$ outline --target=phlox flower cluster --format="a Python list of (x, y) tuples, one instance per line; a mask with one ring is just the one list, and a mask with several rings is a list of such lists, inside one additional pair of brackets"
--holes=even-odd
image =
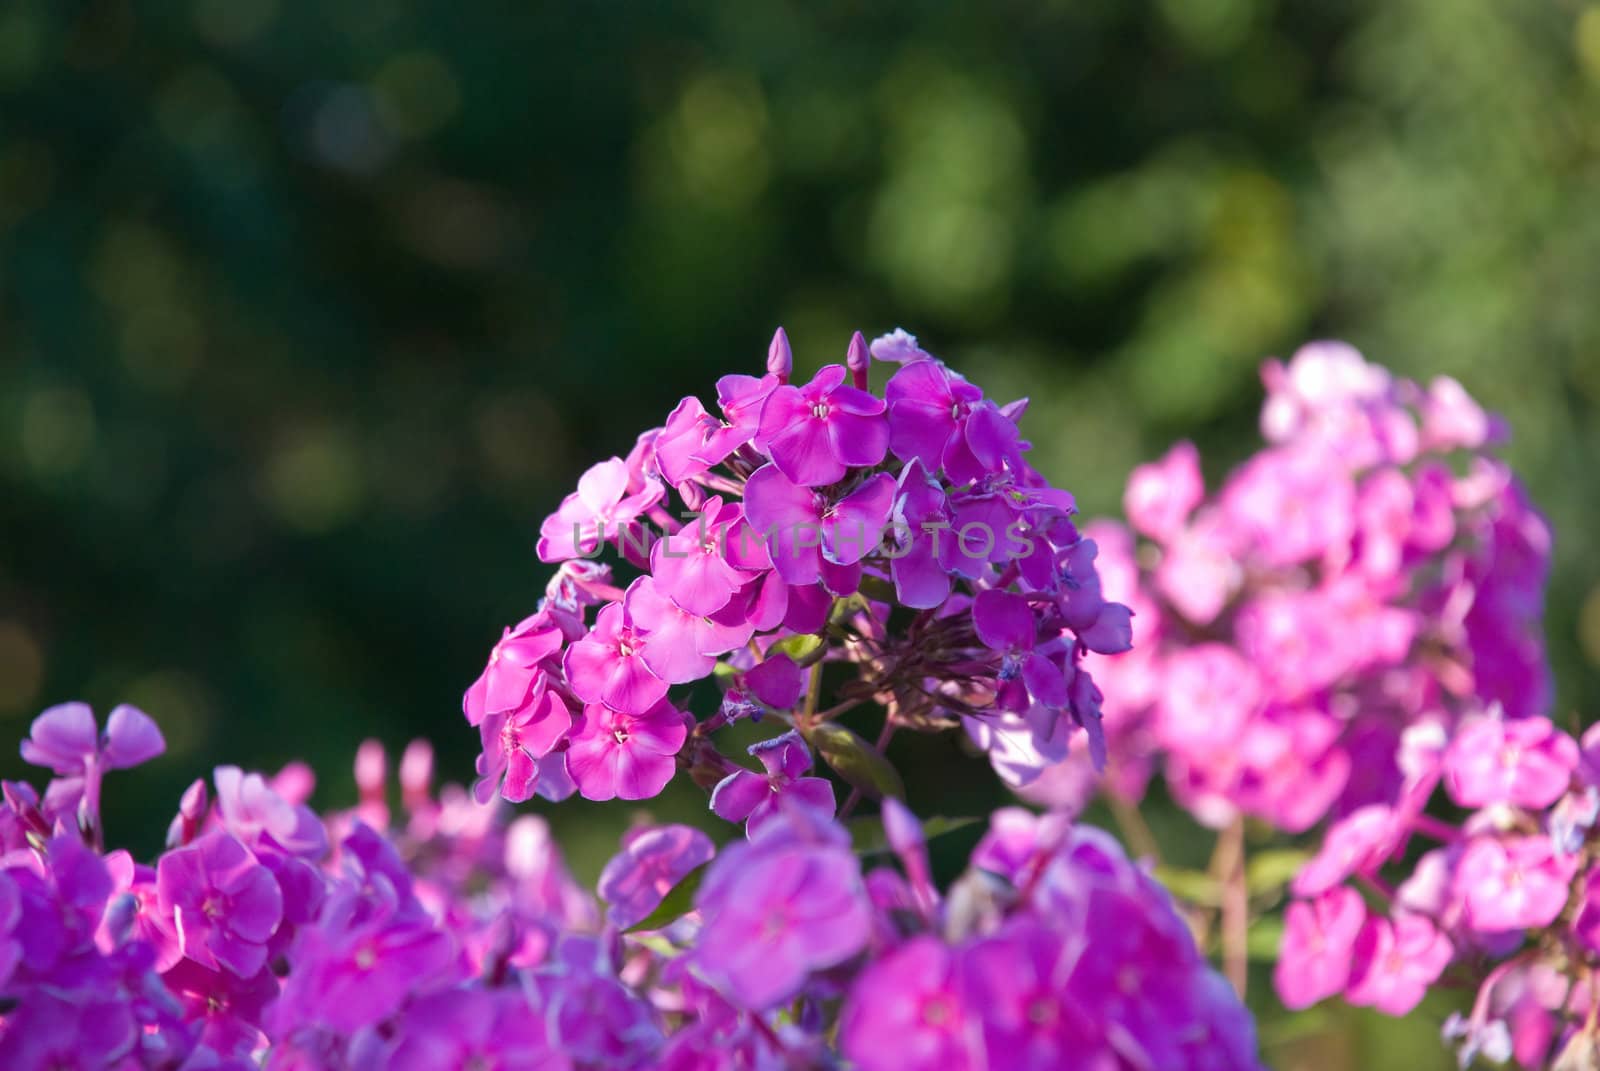
[[(718, 381), (715, 409), (686, 397), (658, 428), (644, 432), (628, 454), (595, 464), (542, 526), (537, 553), (558, 568), (539, 607), (502, 636), (463, 702), (466, 718), (481, 734), (477, 798), (650, 799), (681, 770), (716, 790), (715, 813), (756, 826), (773, 812), (763, 793), (791, 794), (829, 815), (835, 804), (827, 782), (800, 776), (814, 747), (857, 788), (876, 793), (884, 787), (858, 771), (882, 765), (881, 754), (836, 719), (867, 702), (884, 710), (882, 743), (897, 729), (963, 729), (1009, 782), (1021, 785), (1067, 754), (1070, 735), (1083, 729), (1094, 762), (1104, 762), (1099, 689), (1083, 665), (1087, 654), (1124, 651), (1130, 643), (1129, 608), (1102, 597), (1094, 544), (1074, 527), (1074, 499), (1032, 469), (1018, 424), (1027, 402), (998, 404), (899, 331), (869, 344), (857, 332), (845, 359), (795, 383), (788, 340), (780, 329), (771, 343), (765, 375), (730, 374)], [(733, 722), (767, 716), (799, 732), (799, 739), (757, 750), (764, 775), (720, 752), (715, 733)], [(689, 686), (716, 676), (724, 695), (716, 709), (688, 710)], [(817, 687), (824, 664), (840, 664), (855, 673), (824, 708)], [(881, 394), (870, 390), (875, 364), (888, 373)]]
[[(1600, 805), (1600, 728), (1576, 741), (1544, 718), (1509, 719), (1494, 710), (1464, 718), (1448, 738), (1433, 724), (1407, 729), (1399, 753), (1404, 778), (1397, 802), (1364, 804), (1329, 827), (1318, 852), (1295, 876), (1275, 981), (1284, 1004), (1297, 1009), (1334, 995), (1394, 1015), (1406, 1014), (1438, 983), (1477, 987), (1469, 1012), (1450, 1016), (1444, 1036), (1457, 1045), (1463, 1068), (1479, 1058), (1529, 1067), (1592, 1067), (1600, 1052), (1600, 868), (1596, 867)], [(1440, 785), (1461, 819), (1450, 823), (1423, 811)]]
[[(780, 794), (767, 816), (719, 852), (706, 834), (686, 826), (637, 827), (602, 873), (596, 898), (574, 884), (542, 820), (452, 786), (434, 792), (429, 748), (414, 743), (400, 760), (396, 793), (380, 746), (369, 741), (356, 756), (357, 805), (320, 817), (306, 805), (315, 777), (298, 763), (270, 777), (224, 766), (183, 794), (163, 853), (149, 866), (99, 846), (99, 801), (84, 794), (94, 770), (129, 767), (164, 750), (154, 722), (131, 707), (118, 707), (103, 732), (82, 704), (65, 704), (36, 718), (22, 754), (55, 774), (43, 792), (6, 782), (0, 813), (0, 1065), (11, 1071), (360, 1071), (436, 1069), (750, 1071), (851, 1066), (862, 1068), (1257, 1068), (1252, 1022), (1240, 1003), (1204, 961), (1164, 890), (1100, 832), (1015, 810), (997, 812), (965, 875), (944, 891), (934, 885), (922, 828), (897, 802), (885, 803), (883, 849), (855, 849), (849, 833), (802, 790)], [(761, 752), (771, 777), (807, 783), (790, 738)]]
[[(1425, 386), (1393, 375), (1342, 343), (1315, 343), (1300, 349), (1287, 363), (1267, 362), (1261, 428), (1267, 444), (1207, 494), (1196, 449), (1186, 442), (1130, 475), (1124, 500), (1127, 523), (1095, 522), (1084, 527), (1100, 548), (1099, 568), (1107, 593), (1134, 608), (1132, 652), (1087, 660), (1107, 691), (1105, 722), (1115, 763), (1103, 786), (1124, 799), (1137, 800), (1158, 767), (1178, 801), (1208, 826), (1221, 827), (1244, 815), (1294, 833), (1372, 803), (1394, 803), (1403, 784), (1400, 741), (1409, 726), (1426, 723), (1448, 732), (1462, 716), (1496, 703), (1509, 720), (1545, 715), (1552, 692), (1540, 631), (1551, 534), (1506, 465), (1491, 453), (1503, 430), (1453, 379), (1439, 378)], [(1080, 796), (1089, 778), (1062, 772), (1044, 798)]]

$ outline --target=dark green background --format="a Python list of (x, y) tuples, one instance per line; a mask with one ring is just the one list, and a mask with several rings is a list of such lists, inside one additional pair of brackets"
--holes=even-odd
[[(1027, 425), (1040, 467), (1094, 511), (1115, 509), (1126, 470), (1181, 435), (1199, 439), (1213, 477), (1254, 448), (1258, 361), (1316, 335), (1340, 335), (1401, 372), (1454, 374), (1516, 428), (1510, 452), (1559, 532), (1549, 627), (1563, 718), (1600, 709), (1600, 573), (1588, 542), (1600, 519), (1600, 7), (1572, 2), (1191, 0), (891, 5), (852, 3), (433, 4), (403, 0), (202, 0), (180, 5), (11, 0), (0, 7), (0, 716), (14, 739), (41, 706), (68, 698), (143, 704), (172, 743), (168, 758), (111, 786), (112, 830), (151, 850), (184, 782), (221, 760), (270, 767), (302, 755), (324, 772), (324, 803), (349, 799), (348, 758), (363, 737), (436, 739), (445, 776), (466, 779), (475, 745), (457, 705), (499, 629), (533, 607), (547, 573), (531, 553), (538, 523), (589, 461), (628, 449), (636, 433), (726, 371), (758, 371), (773, 326), (787, 325), (804, 369), (841, 357), (849, 331), (905, 326), (996, 395), (1034, 397)], [(1311, 1049), (1270, 1048), (1282, 1066), (1416, 1066), (1439, 1057), (1426, 1023), (1405, 1033), (1337, 1029)], [(987, 779), (945, 740), (900, 751), (921, 810), (953, 813), (993, 798)], [(631, 808), (561, 810), (579, 867), (592, 874)], [(686, 814), (702, 805), (680, 790), (665, 809)], [(1307, 1025), (1268, 1021), (1272, 1038)]]

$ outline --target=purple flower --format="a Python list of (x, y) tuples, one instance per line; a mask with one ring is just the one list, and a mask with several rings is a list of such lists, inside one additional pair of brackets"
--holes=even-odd
[(695, 899), (704, 921), (695, 956), (699, 971), (732, 1002), (754, 1011), (768, 1010), (796, 996), (812, 972), (837, 965), (857, 954), (868, 940), (872, 918), (858, 862), (839, 826), (813, 824), (803, 810), (780, 821), (769, 823), (755, 840), (727, 848), (712, 865)]
[(1035, 650), (1038, 626), (1027, 600), (1022, 596), (996, 589), (986, 589), (973, 600), (973, 625), (979, 639), (986, 647), (1002, 655), (998, 676), (1002, 687), (996, 703), (1014, 711), (1026, 710), (1029, 696), (1045, 706), (1060, 708), (1068, 706), (1069, 697), (1066, 677), (1060, 665), (1047, 655)]
[(988, 1067), (1045, 1071), (1072, 1065), (1079, 1054), (1104, 1049), (1107, 1024), (1094, 1022), (1093, 1012), (1067, 984), (1074, 968), (1075, 944), (1033, 920), (1019, 920), (1000, 934), (977, 943), (962, 956), (961, 968), (970, 1005), (979, 1011)]
[(598, 890), (600, 897), (608, 904), (607, 919), (616, 927), (626, 929), (643, 920), (658, 906), (669, 891), (688, 874), (711, 859), (716, 852), (710, 838), (698, 830), (685, 825), (663, 825), (636, 831), (625, 838), (622, 851), (608, 862), (599, 879)]
[(127, 704), (116, 706), (109, 716), (104, 734), (100, 734), (91, 709), (84, 703), (67, 703), (52, 707), (40, 714), (32, 724), (30, 737), (21, 744), (21, 757), (30, 764), (46, 767), (63, 776), (83, 776), (92, 765), (102, 770), (131, 768), (164, 753), (165, 744), (157, 726), (146, 714)]
[(571, 558), (592, 556), (608, 538), (615, 539), (623, 528), (661, 501), (665, 490), (659, 481), (646, 477), (638, 488), (632, 487), (629, 466), (621, 459), (613, 457), (590, 468), (580, 478), (577, 491), (567, 496), (557, 511), (544, 521), (537, 549), (541, 561), (556, 562)]
[(980, 1026), (962, 991), (956, 955), (935, 937), (917, 936), (871, 964), (855, 979), (840, 1020), (839, 1041), (842, 1054), (862, 1071), (960, 1071), (983, 1068)]
[(590, 800), (626, 799), (635, 800), (655, 797), (671, 779), (676, 769), (675, 756), (688, 736), (683, 713), (663, 699), (644, 713), (636, 715), (625, 714), (594, 702), (585, 707), (582, 720), (572, 733), (566, 766), (581, 795)]
[(765, 775), (743, 770), (730, 774), (717, 784), (711, 796), (710, 810), (730, 822), (747, 822), (747, 835), (754, 838), (762, 826), (782, 815), (788, 806), (798, 806), (812, 810), (825, 820), (834, 817), (836, 803), (832, 785), (824, 778), (803, 776), (813, 763), (811, 751), (797, 732), (792, 730), (776, 738), (751, 745), (747, 751), (763, 764)]
[(932, 359), (932, 355), (921, 348), (915, 336), (898, 327), (892, 331), (873, 340), (869, 346), (871, 356), (879, 361), (904, 364), (919, 360)]
[(347, 892), (329, 903), (320, 922), (299, 931), (289, 956), (294, 965), (279, 998), (268, 1010), (267, 1032), (275, 1039), (313, 1025), (347, 1034), (383, 1020), (400, 1008), (407, 1000), (451, 984), (460, 977), (454, 941), (427, 918), (380, 909), (370, 918), (360, 921), (356, 912), (366, 899)]
[(746, 510), (750, 521), (766, 541), (775, 571), (789, 584), (812, 584), (824, 575), (825, 563), (852, 566), (877, 548), (888, 520), (895, 493), (895, 478), (879, 472), (836, 501), (791, 480), (776, 466), (768, 465), (751, 474), (746, 487)]
[(600, 610), (593, 628), (584, 638), (573, 643), (567, 650), (563, 660), (565, 675), (573, 693), (587, 704), (603, 703), (614, 710), (641, 715), (665, 697), (669, 684), (649, 670), (644, 655), (646, 635), (636, 627), (621, 603), (610, 603)]
[(261, 970), (266, 960), (266, 945), (283, 919), (283, 898), (276, 879), (237, 838), (221, 830), (205, 835), (191, 845), (168, 852), (158, 863), (156, 882), (160, 909), (171, 922), (181, 953), (208, 968), (225, 969), (245, 979)]
[(90, 993), (54, 992), (45, 986), (31, 991), (15, 1010), (7, 1013), (4, 1029), (0, 1029), (0, 1066), (19, 1071), (89, 1071), (125, 1067), (138, 1039), (137, 1026), (127, 1000), (115, 993)]
[(919, 609), (932, 609), (944, 604), (952, 590), (950, 572), (942, 563), (939, 551), (939, 535), (942, 531), (947, 539), (951, 522), (945, 494), (920, 460), (914, 458), (906, 464), (901, 474), (890, 520), (894, 543), (890, 567), (898, 599), (906, 606)]
[(530, 978), (532, 991), (545, 1006), (552, 1033), (562, 1053), (586, 1068), (654, 1068), (654, 1058), (662, 1043), (662, 1034), (650, 1007), (616, 978), (607, 955), (595, 938), (568, 936), (559, 942), (550, 961)]
[(381, 1066), (391, 1071), (433, 1071), (445, 1068), (479, 1068), (491, 1071), (567, 1071), (573, 1064), (550, 1037), (545, 1016), (516, 990), (455, 989), (426, 996), (408, 1007), (398, 1025), (396, 1036)]
[(882, 461), (889, 446), (889, 427), (885, 417), (885, 402), (863, 390), (843, 385), (847, 370), (841, 365), (824, 366), (804, 388), (785, 384), (774, 389), (762, 409), (757, 444), (765, 448), (780, 471), (797, 485), (815, 487), (840, 481), (849, 467), (870, 467)]

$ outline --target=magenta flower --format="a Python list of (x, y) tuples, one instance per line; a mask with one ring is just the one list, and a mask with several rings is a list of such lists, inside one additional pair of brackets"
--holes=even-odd
[(484, 720), (480, 730), (482, 751), (477, 762), (478, 781), (473, 792), (480, 803), (487, 803), (497, 790), (509, 802), (523, 802), (533, 796), (539, 776), (538, 762), (551, 752), (573, 725), (571, 712), (564, 700), (540, 682), (521, 708), (491, 715)]
[(906, 364), (889, 379), (884, 392), (889, 409), (890, 447), (902, 461), (920, 460), (930, 471), (942, 472), (951, 483), (958, 486), (1000, 471), (1007, 461), (1016, 469), (1021, 469), (1017, 427), (994, 403), (985, 401), (980, 390), (936, 360), (916, 360)]
[(857, 860), (837, 826), (811, 826), (804, 810), (779, 822), (769, 823), (755, 840), (726, 848), (709, 870), (695, 898), (704, 920), (695, 959), (699, 972), (736, 1005), (755, 1011), (767, 1010), (796, 996), (812, 972), (834, 966), (856, 955), (866, 943), (871, 929), (871, 914)]
[(577, 637), (569, 615), (542, 610), (520, 622), (515, 628), (508, 628), (492, 650), (485, 670), (464, 695), (463, 710), (470, 725), (479, 726), (487, 715), (503, 713), (523, 707), (527, 702), (536, 682), (542, 675), (541, 665), (558, 653), (566, 642)]
[(1445, 754), (1445, 784), (1452, 798), (1463, 807), (1483, 807), (1498, 803), (1509, 803), (1536, 810), (1550, 806), (1566, 793), (1580, 758), (1578, 744), (1543, 716), (1509, 721), (1496, 717), (1478, 717), (1463, 724)]
[(842, 479), (849, 467), (870, 467), (882, 461), (888, 449), (889, 433), (884, 401), (858, 388), (844, 385), (846, 370), (843, 365), (827, 365), (804, 388), (785, 384), (774, 389), (763, 406), (756, 442), (767, 450), (777, 468), (796, 484), (812, 487), (834, 483)]
[(1255, 535), (1257, 551), (1272, 565), (1284, 566), (1312, 560), (1348, 542), (1354, 531), (1356, 497), (1354, 484), (1345, 466), (1329, 453), (1309, 448), (1285, 448), (1260, 452), (1232, 476), (1223, 492), (1223, 502), (1233, 519)]
[(657, 541), (651, 553), (651, 572), (656, 585), (681, 609), (695, 615), (710, 615), (727, 605), (732, 596), (771, 564), (765, 545), (751, 530), (740, 506), (713, 496), (684, 528)]
[(1475, 838), (1463, 851), (1455, 875), (1455, 894), (1465, 902), (1469, 925), (1482, 932), (1512, 931), (1545, 926), (1555, 920), (1565, 905), (1579, 859), (1557, 854), (1547, 836), (1522, 836), (1503, 839), (1488, 837)]
[(918, 936), (868, 966), (854, 982), (839, 1024), (839, 1041), (842, 1054), (862, 1071), (962, 1071), (984, 1067), (979, 1023), (963, 996), (955, 954), (935, 937)]
[(717, 383), (719, 405), (723, 414), (722, 420), (710, 414), (695, 397), (686, 397), (669, 417), (655, 442), (656, 463), (663, 477), (672, 485), (680, 485), (701, 475), (754, 438), (759, 428), (761, 412), (768, 397), (781, 382), (777, 375), (770, 373), (760, 378), (743, 375), (723, 376)]
[(298, 933), (291, 954), (295, 967), (286, 980), (280, 998), (268, 1009), (267, 1030), (276, 1039), (306, 1027), (320, 1027), (347, 1034), (387, 1018), (411, 999), (455, 982), (460, 976), (460, 965), (451, 935), (433, 925), (425, 915), (380, 910), (370, 919), (352, 918), (353, 898), (347, 894), (324, 911), (325, 918)]
[(1350, 980), (1353, 951), (1366, 923), (1366, 909), (1359, 894), (1347, 887), (1338, 887), (1310, 901), (1297, 901), (1290, 904), (1274, 977), (1279, 998), (1291, 1009), (1299, 1010), (1344, 991)]
[(210, 969), (225, 969), (244, 979), (256, 975), (266, 962), (266, 945), (283, 919), (283, 898), (278, 884), (272, 875), (238, 839), (224, 831), (213, 831), (188, 846), (168, 852), (158, 862), (156, 883), (160, 909), (171, 922), (181, 953)]
[(581, 721), (572, 733), (566, 766), (581, 795), (590, 800), (626, 799), (633, 800), (650, 798), (660, 793), (676, 771), (675, 756), (684, 743), (688, 731), (683, 713), (663, 699), (640, 715), (625, 714), (597, 702), (586, 705)]
[(775, 570), (788, 584), (812, 584), (825, 574), (825, 563), (852, 566), (878, 547), (896, 494), (894, 477), (879, 472), (836, 501), (791, 480), (774, 464), (753, 472), (746, 485), (746, 514), (766, 543)]
[(1450, 940), (1427, 919), (1419, 915), (1399, 914), (1393, 920), (1377, 917), (1369, 919), (1355, 948), (1355, 966), (1346, 999), (1350, 1004), (1374, 1007), (1385, 1014), (1399, 1016), (1407, 1014), (1419, 1003), (1453, 957), (1454, 950)]
[(658, 480), (647, 476), (637, 488), (632, 488), (629, 466), (621, 459), (613, 457), (590, 468), (580, 478), (577, 491), (563, 500), (558, 510), (543, 522), (537, 552), (543, 562), (556, 562), (571, 558), (593, 556), (607, 539), (615, 539), (620, 531), (661, 501), (665, 490)]
[(813, 763), (811, 751), (797, 732), (792, 730), (775, 738), (752, 745), (747, 750), (763, 764), (765, 774), (740, 769), (717, 783), (711, 797), (710, 810), (731, 823), (746, 822), (747, 835), (753, 839), (764, 825), (780, 816), (791, 806), (809, 809), (825, 820), (834, 817), (836, 802), (832, 784), (824, 778), (803, 776)]
[(617, 928), (626, 929), (645, 919), (661, 902), (668, 892), (693, 870), (711, 860), (716, 851), (709, 837), (701, 831), (682, 825), (665, 825), (638, 830), (625, 837), (622, 851), (608, 862), (599, 879), (597, 892), (608, 905), (607, 918)]
[(1188, 755), (1202, 755), (1235, 746), (1249, 721), (1258, 714), (1263, 690), (1255, 668), (1232, 647), (1221, 644), (1199, 644), (1177, 650), (1166, 662), (1160, 703), (1156, 706), (1159, 729), (1169, 745)]
[(138, 1026), (130, 1010), (131, 1000), (112, 989), (106, 992), (60, 992), (41, 986), (6, 1014), (5, 1029), (0, 1029), (0, 1066), (19, 1071), (92, 1071), (130, 1066), (138, 1036)]
[(603, 703), (614, 710), (640, 715), (665, 698), (668, 683), (652, 673), (644, 659), (645, 634), (636, 627), (621, 603), (611, 603), (600, 609), (593, 628), (584, 638), (571, 644), (563, 659), (565, 675), (573, 693), (587, 704)]
[(1371, 804), (1358, 809), (1333, 824), (1326, 834), (1318, 854), (1304, 865), (1292, 881), (1292, 891), (1303, 897), (1317, 896), (1336, 886), (1352, 874), (1372, 872), (1392, 854), (1400, 842), (1403, 830), (1392, 808), (1382, 804)]
[(189, 1021), (200, 1025), (199, 1042), (223, 1057), (248, 1057), (264, 1039), (261, 1030), (265, 1008), (278, 995), (278, 983), (270, 971), (264, 969), (251, 976), (242, 978), (228, 970), (213, 970), (185, 957), (160, 977), (168, 991), (178, 998)]
[(1123, 498), (1123, 507), (1129, 523), (1135, 530), (1158, 542), (1165, 543), (1182, 531), (1191, 513), (1204, 497), (1204, 487), (1200, 469), (1198, 452), (1192, 442), (1183, 441), (1174, 445), (1162, 459), (1136, 467), (1129, 476)]
[(1235, 593), (1242, 579), (1235, 537), (1224, 518), (1204, 508), (1190, 526), (1182, 530), (1167, 546), (1153, 577), (1155, 587), (1186, 620), (1200, 626), (1208, 625), (1215, 620)]
[(1072, 1065), (1079, 1054), (1103, 1048), (1107, 1024), (1095, 1023), (1093, 1011), (1069, 985), (1077, 948), (1045, 926), (1021, 920), (1003, 933), (972, 946), (960, 960), (970, 1006), (980, 1010), (988, 1068), (1047, 1071)]
[(322, 824), (306, 806), (288, 801), (258, 773), (246, 773), (236, 766), (220, 766), (213, 771), (216, 793), (216, 807), (222, 826), (253, 850), (272, 849), (307, 859), (320, 859), (328, 850), (327, 834)]
[(436, 1071), (440, 1069), (482, 1069), (486, 1071), (569, 1071), (573, 1063), (550, 1038), (546, 1018), (531, 1007), (526, 997), (518, 991), (455, 989), (426, 996), (406, 1009), (391, 1048), (381, 1065), (389, 1071)]
[(1035, 649), (1038, 627), (1032, 610), (1023, 596), (996, 589), (989, 589), (979, 593), (973, 601), (972, 614), (974, 628), (980, 641), (991, 650), (1003, 655), (997, 676), (1003, 685), (997, 703), (1018, 712), (1026, 710), (1028, 697), (1046, 706), (1060, 708), (1069, 704), (1067, 680), (1061, 666), (1053, 658)]
[(751, 638), (753, 627), (739, 606), (730, 606), (712, 616), (696, 615), (685, 610), (666, 596), (653, 576), (641, 576), (629, 588), (624, 603), (627, 618), (645, 635), (644, 643), (639, 649), (645, 665), (653, 676), (669, 684), (687, 683), (701, 679), (712, 672), (717, 656), (743, 646)]

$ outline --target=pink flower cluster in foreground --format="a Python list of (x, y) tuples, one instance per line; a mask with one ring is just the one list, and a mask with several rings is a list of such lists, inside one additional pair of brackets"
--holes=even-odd
[[(1027, 402), (1000, 405), (899, 331), (869, 344), (856, 333), (843, 364), (825, 366), (806, 383), (792, 383), (790, 345), (781, 329), (773, 339), (764, 376), (731, 374), (718, 381), (716, 409), (686, 397), (659, 427), (645, 432), (625, 459), (614, 457), (591, 468), (542, 528), (538, 555), (560, 566), (536, 612), (505, 633), (464, 700), (464, 714), (481, 735), (478, 797), (643, 799), (657, 795), (680, 768), (717, 787), (717, 814), (761, 821), (760, 785), (802, 796), (818, 811), (832, 814), (832, 795), (796, 776), (809, 741), (848, 778), (874, 756), (837, 717), (867, 702), (885, 711), (883, 730), (963, 728), (1012, 784), (1023, 784), (1066, 755), (1070, 734), (1083, 728), (1096, 764), (1104, 761), (1099, 690), (1083, 665), (1085, 654), (1125, 651), (1131, 641), (1129, 608), (1102, 597), (1094, 546), (1073, 525), (1074, 499), (1031, 468), (1018, 424)], [(788, 755), (762, 751), (766, 781), (719, 750), (715, 734), (729, 724), (768, 715), (800, 732)], [(856, 675), (823, 710), (809, 687), (824, 663), (845, 665)], [(724, 686), (721, 706), (697, 713), (686, 708), (687, 687), (714, 675)], [(891, 368), (881, 396), (868, 389), (874, 360)]]
[[(1453, 379), (1437, 378), (1427, 387), (1392, 375), (1341, 343), (1316, 343), (1264, 368), (1267, 395), (1260, 423), (1268, 444), (1207, 495), (1196, 449), (1186, 442), (1131, 474), (1124, 499), (1129, 527), (1099, 521), (1085, 528), (1098, 544), (1106, 592), (1134, 607), (1134, 650), (1117, 658), (1088, 658), (1107, 693), (1105, 720), (1115, 767), (1105, 787), (1126, 799), (1138, 799), (1158, 763), (1175, 798), (1207, 825), (1222, 827), (1242, 813), (1292, 832), (1371, 803), (1393, 803), (1403, 781), (1399, 743), (1407, 727), (1425, 723), (1447, 731), (1465, 714), (1496, 704), (1512, 719), (1546, 715), (1552, 695), (1541, 630), (1551, 534), (1506, 466), (1489, 452), (1501, 429)], [(1053, 779), (1058, 793), (1075, 791), (1066, 772)]]
[[(165, 851), (149, 866), (98, 846), (99, 770), (131, 766), (163, 750), (154, 722), (130, 707), (117, 708), (103, 734), (81, 703), (41, 714), (22, 754), (56, 774), (43, 792), (6, 782), (0, 813), (0, 1065), (11, 1071), (112, 1068), (118, 1071), (435, 1071), (439, 1069), (753, 1071), (850, 1066), (875, 1069), (1257, 1068), (1252, 1022), (1231, 991), (1207, 965), (1164, 891), (1103, 833), (1012, 809), (996, 813), (964, 876), (945, 892), (935, 887), (921, 827), (893, 800), (882, 815), (886, 845), (868, 868), (846, 830), (798, 793), (785, 793), (758, 826), (719, 853), (705, 834), (683, 825), (636, 828), (602, 873), (598, 901), (576, 887), (542, 821), (451, 787), (433, 794), (430, 750), (414, 743), (399, 763), (399, 811), (391, 811), (386, 762), (375, 742), (362, 747), (355, 766), (362, 797), (354, 809), (319, 817), (306, 806), (314, 776), (295, 765), (270, 778), (224, 766), (182, 796)], [(807, 782), (785, 740), (768, 753), (774, 775)]]

